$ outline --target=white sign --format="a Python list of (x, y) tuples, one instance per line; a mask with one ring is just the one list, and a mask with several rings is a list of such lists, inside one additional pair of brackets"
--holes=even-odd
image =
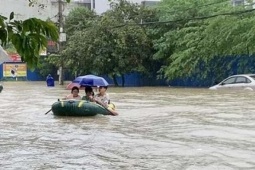
[(66, 42), (66, 33), (60, 33), (59, 40), (61, 42)]

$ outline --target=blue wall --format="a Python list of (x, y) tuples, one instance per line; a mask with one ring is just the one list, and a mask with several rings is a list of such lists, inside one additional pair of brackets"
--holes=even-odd
[(175, 79), (168, 83), (172, 86), (177, 86), (198, 87), (208, 87), (213, 85), (217, 82), (221, 82), (221, 81), (229, 76), (237, 74), (254, 74), (255, 72), (255, 56), (250, 55), (240, 55), (236, 56), (227, 56), (221, 57), (223, 56), (217, 56), (213, 57), (211, 61), (207, 63), (205, 62), (201, 62), (196, 72), (191, 75), (187, 76), (187, 77)]
[(47, 79), (45, 78), (44, 78), (41, 76), (40, 75), (38, 71), (39, 70), (36, 70), (32, 71), (28, 69), (27, 72), (27, 80), (30, 81), (42, 81)]
[[(39, 70), (30, 71), (32, 70), (27, 69), (27, 75), (26, 79), (29, 81), (41, 81), (46, 79), (42, 77), (41, 77), (38, 71)], [(3, 64), (0, 64), (0, 80), (3, 79)]]
[[(175, 86), (198, 87), (207, 87), (213, 85), (216, 81), (219, 82), (230, 75), (239, 74), (255, 73), (255, 56), (241, 55), (243, 56), (231, 56), (219, 57), (215, 56), (209, 63), (201, 62), (197, 69), (196, 73), (189, 75), (186, 77), (175, 79), (170, 81), (162, 80), (158, 80), (156, 74), (152, 75), (144, 75), (137, 73), (131, 73), (125, 75), (125, 87), (154, 86), (169, 86), (167, 85)], [(27, 70), (27, 80), (32, 81), (45, 81), (46, 77), (41, 77), (37, 70), (33, 71)], [(108, 84), (115, 85), (112, 79), (106, 76), (102, 76), (110, 83)], [(73, 80), (70, 71), (65, 73), (65, 78), (69, 77), (69, 80)], [(1, 63), (0, 68), (0, 79), (4, 78), (3, 77), (3, 66)], [(122, 85), (122, 81), (121, 77), (117, 77), (117, 81), (120, 87)], [(58, 76), (55, 77), (56, 81)]]
[[(164, 80), (157, 80), (156, 75), (152, 76), (148, 76), (137, 73), (129, 73), (131, 74), (126, 74), (124, 75), (125, 79), (125, 87), (131, 87), (148, 86), (164, 86), (168, 85), (166, 81)], [(112, 79), (106, 76), (102, 76), (110, 83), (108, 84), (114, 85), (114, 83)], [(122, 84), (122, 79), (119, 75), (119, 77), (117, 77), (117, 81), (119, 86), (123, 85)]]

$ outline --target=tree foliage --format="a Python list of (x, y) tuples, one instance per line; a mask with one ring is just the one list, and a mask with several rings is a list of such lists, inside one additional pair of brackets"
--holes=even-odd
[[(34, 68), (38, 64), (38, 60), (40, 52), (47, 47), (47, 39), (51, 39), (57, 42), (58, 38), (58, 30), (54, 23), (48, 21), (44, 21), (37, 18), (30, 18), (23, 21), (15, 20), (14, 15), (15, 10), (8, 17), (0, 15), (0, 43), (3, 47), (8, 43), (12, 43), (21, 57), (22, 61), (26, 62), (30, 68)], [(29, 6), (31, 6), (37, 2), (37, 0), (28, 0)], [(66, 2), (70, 2), (70, 0), (66, 0)]]
[[(130, 3), (125, 0), (121, 0), (116, 2), (111, 2), (111, 9), (100, 16), (97, 16), (90, 12), (84, 9), (76, 9), (70, 13), (67, 19), (68, 23), (66, 29), (71, 31), (68, 33), (69, 39), (64, 53), (65, 59), (71, 68), (75, 71), (77, 71), (81, 74), (91, 73), (104, 74), (114, 77), (135, 71), (144, 72), (148, 71), (144, 66), (143, 62), (150, 60), (152, 53), (152, 43), (149, 38), (145, 29), (138, 25), (141, 21), (142, 17), (146, 17), (146, 14), (150, 14), (147, 9), (144, 8), (137, 4)], [(78, 19), (79, 23), (74, 24)]]
[[(166, 78), (171, 79), (178, 77), (186, 77), (195, 74), (199, 74), (204, 77), (208, 76), (209, 69), (218, 69), (216, 68), (210, 68), (208, 64), (215, 56), (222, 57), (229, 55), (246, 54), (253, 54), (255, 50), (253, 45), (254, 41), (254, 21), (252, 13), (247, 12), (250, 7), (245, 6), (234, 7), (227, 1), (203, 0), (194, 1), (190, 0), (179, 0), (177, 1), (163, 0), (158, 7), (160, 12), (160, 21), (166, 22), (169, 26), (169, 30), (161, 33), (162, 37), (154, 41), (154, 45), (157, 51), (154, 57), (157, 59), (163, 59), (167, 62), (162, 66), (160, 72), (163, 73)], [(201, 62), (203, 62), (206, 69), (202, 74), (200, 71)]]

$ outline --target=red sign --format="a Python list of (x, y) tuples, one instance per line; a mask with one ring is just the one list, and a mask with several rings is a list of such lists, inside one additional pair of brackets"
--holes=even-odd
[(21, 60), (21, 58), (19, 54), (13, 53), (9, 53), (9, 55), (12, 61), (15, 62), (20, 62)]
[(48, 41), (48, 46), (55, 46), (56, 44), (56, 42), (52, 41)]

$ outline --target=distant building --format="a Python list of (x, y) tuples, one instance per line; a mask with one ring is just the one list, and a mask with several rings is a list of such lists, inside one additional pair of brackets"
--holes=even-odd
[[(44, 20), (49, 19), (55, 22), (58, 20), (58, 0), (38, 0), (36, 4), (33, 5), (35, 6), (29, 6), (29, 1), (27, 0), (1, 0), (0, 11), (0, 15), (7, 16), (12, 12), (14, 12), (15, 19), (18, 20), (24, 20), (32, 17), (36, 17), (41, 19)], [(94, 9), (95, 7), (95, 0), (72, 0), (70, 4), (64, 3), (63, 12), (63, 16), (67, 16), (70, 11), (75, 7), (84, 6), (90, 9)]]
[(235, 6), (244, 5), (245, 1), (246, 0), (232, 0), (232, 5)]
[(156, 5), (159, 1), (153, 0), (146, 0), (148, 1), (145, 0), (141, 2), (144, 6), (152, 6)]
[(243, 6), (255, 8), (255, 0), (250, 1), (248, 0), (231, 0), (231, 2), (233, 6), (236, 6), (245, 5)]
[(0, 48), (0, 65), (5, 62), (7, 62), (11, 61), (11, 60), (8, 54), (2, 47), (1, 45)]
[[(12, 12), (16, 13), (15, 14), (15, 19), (20, 20), (29, 19), (27, 18), (36, 17), (44, 20), (49, 19), (50, 19), (55, 22), (58, 20), (58, 0), (37, 0), (37, 3), (33, 6), (29, 6), (29, 1), (27, 0), (0, 0), (1, 1), (0, 10), (0, 15), (7, 16)], [(110, 2), (107, 0), (71, 0), (71, 3), (67, 4), (68, 3), (64, 3), (64, 8), (63, 15), (67, 17), (68, 14), (73, 8), (81, 6), (87, 7), (89, 9), (93, 9), (96, 13), (100, 14), (107, 11), (110, 7)], [(155, 4), (161, 0), (129, 0), (130, 2), (147, 5), (150, 6)]]

